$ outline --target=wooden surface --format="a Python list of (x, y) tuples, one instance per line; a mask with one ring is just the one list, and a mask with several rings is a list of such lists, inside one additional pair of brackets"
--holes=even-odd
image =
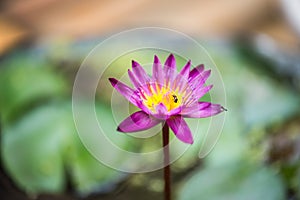
[(241, 33), (251, 33), (257, 31), (266, 32), (282, 42), (295, 43), (298, 39), (283, 18), (278, 0), (213, 0), (209, 1), (201, 0), (193, 0), (189, 1), (185, 0), (166, 1), (154, 0), (150, 1), (146, 0), (129, 0), (125, 1), (111, 0), (63, 0), (65, 1), (54, 0), (9, 0), (2, 1), (0, 20), (0, 53), (21, 41), (28, 39), (28, 37), (39, 39), (54, 39), (61, 38), (76, 39), (106, 35), (129, 28), (145, 26), (160, 26), (175, 29), (194, 36), (198, 36), (203, 38), (226, 37), (231, 37)]

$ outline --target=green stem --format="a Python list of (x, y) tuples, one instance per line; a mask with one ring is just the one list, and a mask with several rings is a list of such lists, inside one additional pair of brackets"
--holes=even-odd
[(162, 132), (163, 134), (163, 142), (164, 160), (164, 183), (165, 181), (164, 190), (164, 199), (167, 200), (171, 200), (171, 181), (170, 166), (169, 144), (169, 127), (166, 122), (163, 126)]

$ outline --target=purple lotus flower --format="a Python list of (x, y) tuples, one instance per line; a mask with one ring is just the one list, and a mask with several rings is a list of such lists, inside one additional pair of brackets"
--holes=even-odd
[(225, 110), (221, 105), (208, 102), (197, 101), (212, 88), (212, 85), (205, 86), (206, 79), (210, 76), (211, 70), (204, 71), (204, 65), (200, 65), (194, 68), (190, 72), (191, 61), (188, 61), (178, 74), (176, 67), (176, 62), (173, 54), (170, 54), (163, 67), (156, 55), (154, 56), (153, 73), (152, 77), (148, 76), (144, 69), (139, 63), (132, 61), (132, 70), (128, 70), (129, 77), (134, 86), (133, 89), (114, 78), (109, 78), (112, 86), (130, 102), (141, 109), (141, 111), (137, 111), (121, 122), (117, 129), (118, 131), (127, 133), (140, 131), (148, 129), (160, 123), (166, 122), (168, 126), (172, 129), (177, 138), (186, 143), (193, 144), (193, 136), (184, 118), (201, 118), (213, 116)]

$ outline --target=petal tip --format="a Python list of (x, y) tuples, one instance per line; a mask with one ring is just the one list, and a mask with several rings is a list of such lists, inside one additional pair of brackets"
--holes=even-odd
[(211, 70), (210, 68), (208, 71), (207, 69), (208, 76), (210, 76), (212, 71)]
[(204, 71), (205, 67), (204, 64), (199, 64), (196, 68), (199, 73), (202, 73), (200, 72)]
[(117, 130), (119, 132), (123, 132), (119, 126), (118, 125)]
[(139, 64), (139, 63), (134, 60), (132, 60), (132, 68), (134, 68), (140, 65)]
[(193, 136), (191, 135), (190, 137), (186, 137), (184, 142), (188, 144), (193, 144), (194, 142)]
[(168, 68), (175, 69), (176, 67), (176, 61), (174, 55), (171, 53), (166, 60), (164, 66)]
[(118, 80), (114, 78), (109, 78), (109, 80), (113, 87), (118, 83)]
[(174, 54), (172, 52), (167, 58), (167, 60), (174, 60), (175, 58)]
[(228, 111), (225, 107), (221, 106), (221, 112), (224, 111)]
[(169, 56), (169, 58), (175, 58), (172, 52)]
[(194, 142), (193, 138), (191, 137), (187, 137), (183, 138), (177, 138), (184, 143), (192, 145)]
[(192, 145), (194, 142), (193, 138), (192, 140), (187, 141), (187, 143)]
[(159, 63), (159, 59), (157, 55), (154, 55), (154, 63)]

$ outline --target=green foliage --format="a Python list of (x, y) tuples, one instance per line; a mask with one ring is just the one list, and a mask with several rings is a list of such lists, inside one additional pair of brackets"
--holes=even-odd
[[(258, 200), (280, 200), (285, 199), (287, 183), (296, 179), (284, 180), (284, 175), (277, 172), (279, 166), (263, 166), (263, 162), (268, 156), (267, 146), (270, 136), (266, 128), (272, 126), (278, 122), (282, 122), (290, 117), (299, 113), (299, 96), (295, 93), (267, 77), (253, 72), (247, 60), (240, 59), (233, 49), (226, 52), (227, 56), (224, 56), (224, 52), (219, 52), (214, 48), (209, 52), (214, 52), (214, 58), (221, 72), (227, 92), (227, 109), (225, 125), (221, 136), (216, 146), (205, 160), (205, 166), (192, 173), (189, 178), (185, 179), (181, 185), (182, 187), (178, 194), (179, 200), (196, 200), (200, 199), (215, 200), (229, 199)], [(182, 157), (185, 158), (192, 151), (189, 151)], [(281, 167), (289, 164), (287, 163), (281, 163)], [(299, 191), (298, 187), (295, 191)]]
[[(70, 103), (60, 103), (39, 107), (28, 114), (13, 125), (3, 130), (3, 143), (2, 141), (4, 164), (9, 173), (19, 186), (30, 193), (53, 192), (59, 192), (63, 191), (66, 181), (66, 176), (65, 171), (69, 175), (76, 190), (84, 194), (96, 190), (100, 190), (101, 186), (113, 181), (121, 178), (123, 175), (115, 170), (105, 166), (95, 159), (91, 155), (85, 148), (80, 141), (74, 127)], [(99, 147), (106, 145), (98, 141)], [(123, 146), (126, 145), (126, 140), (123, 140)]]
[[(2, 137), (3, 137), (3, 157), (6, 168), (18, 185), (26, 191), (30, 193), (51, 192), (61, 192), (65, 184), (66, 172), (68, 173), (74, 185), (80, 192), (85, 193), (92, 191), (106, 183), (111, 179), (120, 178), (121, 174), (114, 170), (105, 166), (92, 157), (79, 140), (73, 122), (70, 104), (55, 104), (39, 107), (28, 114), (13, 126), (4, 129)], [(101, 146), (101, 140), (98, 145)]]
[[(64, 191), (68, 177), (74, 189), (81, 194), (88, 194), (94, 191), (101, 191), (113, 187), (113, 183), (118, 182), (125, 175), (102, 164), (90, 154), (80, 140), (74, 125), (70, 99), (72, 85), (68, 85), (67, 78), (58, 67), (54, 68), (48, 60), (32, 53), (18, 54), (0, 63), (0, 105), (2, 129), (1, 142), (1, 151), (4, 167), (15, 183), (23, 190), (32, 194), (39, 194), (45, 192), (56, 193)], [(283, 199), (289, 182), (299, 197), (300, 168), (293, 164), (294, 175), (290, 178), (291, 169), (284, 167), (287, 162), (278, 162), (277, 166), (271, 165), (266, 166), (263, 162), (268, 156), (267, 145), (272, 136), (265, 128), (278, 122), (283, 123), (288, 117), (299, 114), (299, 95), (265, 76), (253, 72), (248, 61), (240, 58), (234, 49), (228, 48), (224, 49), (214, 46), (210, 50), (223, 78), (227, 95), (227, 109), (225, 125), (221, 136), (216, 146), (208, 157), (204, 159), (204, 167), (192, 173), (190, 177), (179, 183), (180, 189), (178, 193), (180, 200), (191, 200), (195, 199), (220, 200), (225, 199), (242, 200), (279, 200)], [(107, 78), (111, 76), (122, 77), (130, 67), (132, 59), (144, 63), (151, 63), (153, 59), (153, 49), (148, 49), (141, 51), (131, 52), (115, 60), (104, 73), (96, 95), (95, 111), (103, 129), (110, 141), (119, 147), (130, 151), (138, 149), (145, 152), (156, 150), (161, 146), (161, 139), (159, 134), (148, 139), (138, 139), (116, 132), (116, 126), (109, 105), (102, 102), (110, 102), (112, 87), (108, 85)], [(196, 138), (195, 142), (180, 159), (172, 164), (174, 172), (183, 171), (192, 166), (198, 159), (199, 151), (210, 123), (210, 119), (186, 119)], [(77, 60), (71, 54), (78, 55), (75, 48), (68, 46), (66, 50), (62, 50), (53, 58), (60, 59), (65, 58), (64, 52), (70, 54), (68, 59)], [(107, 143), (98, 140), (94, 141), (96, 150), (106, 152)], [(126, 159), (117, 154), (110, 155), (115, 161), (121, 163)], [(169, 52), (164, 51), (157, 52), (163, 63)], [(185, 64), (185, 60), (177, 56), (178, 70)], [(273, 170), (285, 168), (286, 177), (292, 180), (282, 180), (283, 172)], [(186, 146), (175, 146), (173, 151), (180, 151)], [(93, 66), (101, 66), (101, 61), (94, 60)], [(202, 101), (209, 101), (211, 96), (205, 95)], [(82, 120), (88, 124), (90, 120), (83, 115)], [(147, 65), (146, 70), (151, 73), (151, 65)], [(92, 49), (93, 43), (86, 49)], [(133, 112), (135, 108), (130, 108), (129, 112)], [(219, 101), (217, 94), (215, 101)], [(176, 139), (172, 134), (171, 139)]]
[(46, 101), (50, 99), (56, 99), (61, 97), (66, 96), (68, 88), (66, 82), (63, 77), (59, 75), (47, 64), (45, 62), (25, 59), (17, 56), (12, 58), (12, 60), (2, 63), (3, 67), (0, 71), (0, 107), (2, 119), (4, 123), (8, 123), (19, 117), (21, 115), (28, 109), (38, 103)]
[(71, 134), (75, 134), (74, 129), (70, 130), (70, 118), (67, 118), (66, 110), (53, 106), (46, 106), (33, 111), (24, 118), (17, 122), (13, 126), (5, 128), (2, 136), (3, 140), (2, 144), (3, 152), (3, 157), (6, 168), (12, 177), (20, 187), (31, 193), (44, 192), (58, 192), (63, 190), (63, 186), (65, 182), (64, 177), (64, 169), (63, 154), (65, 146), (70, 146), (71, 140), (70, 141)]
[(196, 200), (200, 199), (207, 200), (242, 200), (283, 200), (285, 195), (283, 185), (280, 178), (269, 168), (254, 166), (244, 162), (239, 161), (231, 164), (217, 167), (208, 167), (199, 171), (191, 177), (183, 187), (179, 197), (180, 200)]
[[(93, 191), (101, 191), (105, 185), (106, 189), (113, 186), (112, 184), (125, 176), (123, 174), (102, 164), (91, 155), (83, 145), (80, 140), (75, 129), (70, 101), (65, 99), (70, 99), (70, 88), (67, 84), (66, 78), (39, 56), (34, 57), (29, 53), (27, 54), (17, 54), (7, 59), (0, 63), (3, 67), (0, 71), (0, 95), (1, 121), (3, 125), (1, 139), (1, 152), (5, 169), (17, 185), (23, 190), (30, 194), (51, 193), (63, 192), (68, 178), (76, 191), (82, 194), (87, 194)], [(97, 101), (96, 109), (97, 115), (105, 115), (100, 118), (105, 120), (106, 130), (111, 130), (106, 133), (109, 137), (117, 139), (115, 128), (110, 129), (115, 126), (109, 109)], [(128, 140), (123, 136), (118, 136), (123, 138), (117, 144), (122, 148), (128, 148)], [(104, 148), (106, 144), (101, 141), (97, 141), (98, 148)], [(115, 154), (116, 159), (122, 160)]]

